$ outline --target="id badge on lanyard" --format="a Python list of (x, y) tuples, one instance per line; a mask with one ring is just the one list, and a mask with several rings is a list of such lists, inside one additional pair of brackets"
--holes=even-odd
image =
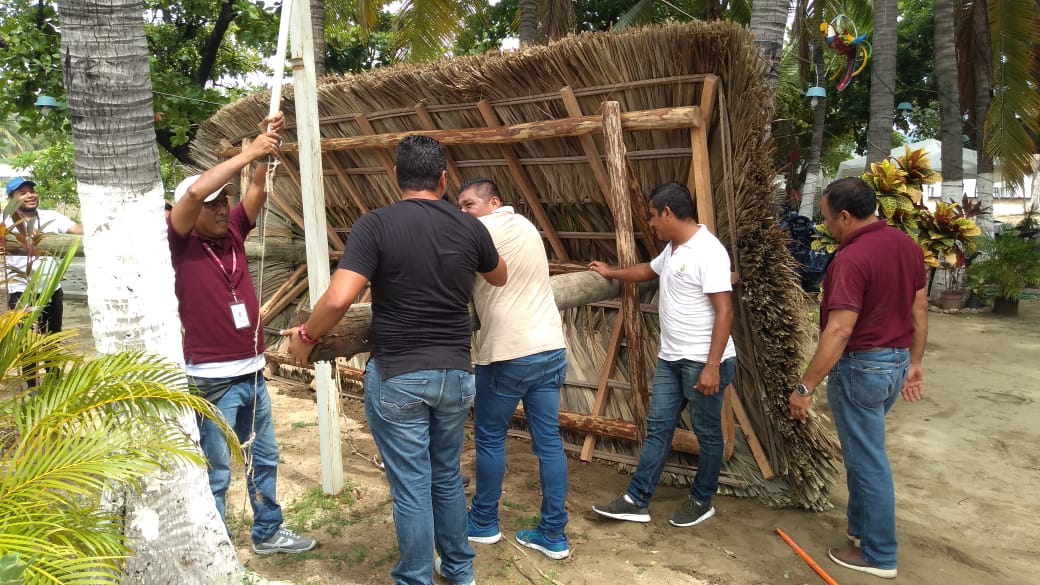
[(250, 320), (245, 302), (238, 300), (232, 277), (237, 269), (237, 253), (232, 248), (232, 267), (230, 275), (223, 263), (213, 250), (211, 245), (206, 245), (205, 248), (225, 278), (231, 294), (233, 301), (229, 303), (229, 309), (231, 318), (236, 330), (248, 329), (251, 325)]

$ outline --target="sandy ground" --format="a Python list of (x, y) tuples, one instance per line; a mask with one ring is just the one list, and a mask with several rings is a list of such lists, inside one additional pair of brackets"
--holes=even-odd
[[(1004, 318), (985, 313), (974, 315), (930, 314), (930, 340), (926, 361), (926, 398), (919, 403), (898, 403), (889, 417), (889, 446), (898, 497), (899, 582), (944, 585), (1040, 583), (1040, 497), (1040, 385), (1037, 380), (1040, 351), (1040, 300), (1022, 301), (1020, 318)], [(629, 478), (608, 465), (570, 460), (569, 534), (573, 556), (560, 562), (510, 544), (512, 533), (534, 523), (540, 504), (536, 462), (526, 442), (511, 439), (502, 514), (503, 541), (495, 545), (475, 545), (478, 584), (600, 584), (607, 583), (814, 584), (823, 582), (774, 534), (774, 528), (783, 528), (842, 585), (878, 583), (878, 579), (839, 568), (826, 558), (827, 547), (843, 544), (845, 492), (843, 477), (833, 491), (834, 510), (822, 513), (769, 509), (754, 500), (717, 497), (718, 516), (697, 528), (677, 529), (667, 524), (668, 515), (686, 494), (681, 488), (661, 488), (651, 505), (652, 521), (647, 525), (601, 520), (590, 511), (593, 504), (608, 502), (623, 491)], [(315, 400), (305, 386), (277, 380), (270, 385), (282, 454), (279, 487), (287, 518), (321, 541), (316, 551), (298, 556), (256, 557), (250, 550), (248, 536), (249, 511), (241, 478), (236, 478), (228, 506), (242, 562), (265, 577), (300, 584), (386, 584), (397, 555), (389, 492), (382, 472), (372, 463), (377, 452), (363, 422), (362, 404), (349, 398), (343, 401), (342, 447), (347, 490), (340, 506), (321, 512), (312, 500), (321, 482)], [(471, 476), (474, 454), (469, 437), (462, 465)], [(69, 324), (83, 323), (83, 311), (71, 310)]]

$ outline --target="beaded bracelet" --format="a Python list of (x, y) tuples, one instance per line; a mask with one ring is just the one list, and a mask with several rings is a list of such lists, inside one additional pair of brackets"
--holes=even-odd
[(300, 339), (305, 345), (314, 345), (318, 343), (318, 340), (311, 338), (308, 334), (306, 328), (306, 324), (302, 323), (299, 328), (298, 331)]

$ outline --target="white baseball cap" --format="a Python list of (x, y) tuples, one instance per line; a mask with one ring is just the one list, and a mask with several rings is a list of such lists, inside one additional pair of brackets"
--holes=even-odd
[[(174, 203), (179, 202), (188, 190), (202, 175), (195, 175), (186, 178), (179, 183), (175, 189), (174, 194)], [(229, 182), (205, 198), (203, 203), (208, 203), (213, 201), (222, 193), (226, 191), (230, 195), (237, 195), (239, 191), (238, 186), (233, 183)]]

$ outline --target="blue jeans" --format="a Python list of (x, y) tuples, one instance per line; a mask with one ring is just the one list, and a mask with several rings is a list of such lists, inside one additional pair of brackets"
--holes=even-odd
[[(246, 453), (247, 461), (252, 463), (247, 469), (247, 487), (253, 512), (252, 542), (259, 543), (267, 539), (281, 528), (283, 520), (282, 512), (276, 496), (277, 471), (279, 452), (274, 433), (270, 400), (262, 370), (251, 374), (232, 378), (206, 379), (207, 383), (230, 383), (228, 390), (213, 403), (234, 431), (240, 442), (246, 443), (254, 431), (256, 435)], [(227, 441), (212, 421), (202, 420), (200, 427), (201, 446), (209, 462), (209, 482), (221, 518), (225, 520), (225, 496), (231, 482), (230, 453)]]
[(827, 394), (841, 445), (846, 470), (849, 495), (847, 513), (849, 533), (861, 539), (861, 552), (868, 563), (878, 568), (891, 569), (896, 567), (895, 493), (885, 440), (885, 416), (898, 398), (909, 367), (909, 352), (905, 349), (884, 349), (870, 352), (847, 352), (830, 372), (827, 385)]
[(636, 470), (626, 493), (639, 507), (648, 507), (670, 453), (674, 434), (684, 409), (688, 406), (691, 423), (700, 448), (697, 470), (691, 489), (691, 496), (699, 503), (709, 505), (718, 488), (718, 483), (724, 452), (721, 416), (725, 389), (733, 380), (736, 362), (735, 358), (728, 358), (720, 364), (719, 392), (711, 396), (703, 395), (695, 387), (705, 364), (685, 359), (674, 361), (658, 360), (653, 382), (653, 389), (647, 421), (647, 434)]
[(565, 504), (567, 492), (567, 462), (559, 432), (560, 391), (566, 376), (567, 363), (565, 350), (552, 350), (476, 368), (476, 389), (474, 435), (476, 450), (476, 488), (470, 512), (475, 524), (481, 527), (497, 525), (500, 499), (505, 467), (505, 446), (508, 428), (518, 403), (523, 400), (525, 414), (532, 441), (532, 449), (539, 461), (539, 472), (542, 494), (541, 517), (538, 528), (552, 538), (563, 533), (568, 520)]
[(468, 542), (466, 501), (460, 469), (464, 427), (475, 393), (473, 374), (462, 370), (424, 370), (409, 372), (382, 381), (375, 360), (369, 359), (365, 375), (365, 409), (367, 421), (384, 463), (393, 501), (393, 509), (400, 559), (390, 575), (397, 585), (433, 585), (434, 544), (442, 560), (442, 573), (453, 583), (468, 583), (474, 579), (473, 564), (474, 553)]

